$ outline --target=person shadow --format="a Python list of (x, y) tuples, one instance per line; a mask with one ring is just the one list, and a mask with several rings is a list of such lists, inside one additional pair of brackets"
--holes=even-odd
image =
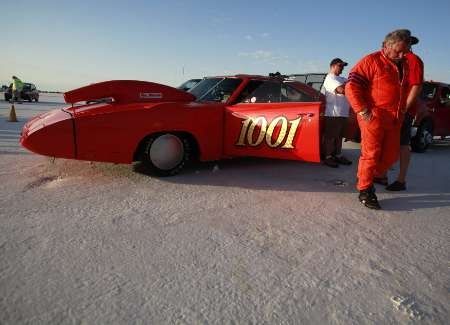
[(437, 194), (415, 195), (408, 195), (391, 197), (380, 200), (380, 204), (382, 205), (384, 211), (407, 211), (409, 212), (420, 209), (436, 208), (441, 207), (446, 207), (450, 206), (450, 193), (435, 193)]

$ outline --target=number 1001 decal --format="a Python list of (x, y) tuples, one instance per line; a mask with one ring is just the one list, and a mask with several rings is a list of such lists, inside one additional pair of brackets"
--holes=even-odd
[[(287, 120), (287, 118), (283, 116), (275, 117), (269, 124), (265, 117), (260, 116), (258, 117), (251, 117), (242, 121), (242, 124), (239, 138), (235, 145), (240, 146), (245, 146), (247, 145), (255, 147), (261, 144), (264, 140), (268, 146), (272, 148), (293, 149), (293, 141), (299, 125), (302, 119), (302, 116), (294, 120)], [(281, 125), (276, 139), (272, 139), (276, 125)], [(259, 134), (254, 135), (256, 126), (259, 126)]]

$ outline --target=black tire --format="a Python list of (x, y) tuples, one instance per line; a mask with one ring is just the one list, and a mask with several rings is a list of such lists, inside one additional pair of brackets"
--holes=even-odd
[(36, 97), (35, 100), (35, 102), (38, 102), (39, 101), (39, 97)]
[(411, 145), (412, 151), (419, 153), (421, 153), (425, 152), (433, 140), (433, 126), (431, 121), (429, 120), (424, 120), (420, 125), (417, 131), (417, 132), (416, 136), (411, 139)]
[(162, 134), (158, 134), (150, 137), (145, 143), (141, 159), (144, 164), (149, 170), (149, 173), (164, 177), (176, 175), (180, 172), (191, 158), (192, 150), (192, 146), (188, 138), (180, 135), (169, 133)]

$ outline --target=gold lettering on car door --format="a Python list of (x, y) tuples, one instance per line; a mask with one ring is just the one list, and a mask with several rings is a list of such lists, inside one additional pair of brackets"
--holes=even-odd
[[(293, 141), (297, 131), (298, 127), (301, 123), (302, 117), (293, 120), (289, 120), (283, 116), (275, 117), (269, 124), (265, 117), (261, 116), (257, 117), (251, 117), (242, 121), (242, 124), (238, 140), (235, 145), (240, 146), (244, 146), (248, 145), (254, 147), (259, 145), (263, 142), (264, 138), (266, 143), (270, 148), (277, 148), (281, 146), (282, 149), (294, 149)], [(279, 124), (280, 126), (279, 132), (274, 142), (272, 138), (275, 129)], [(255, 134), (255, 129), (259, 130), (259, 134)], [(257, 136), (256, 139), (253, 137)]]

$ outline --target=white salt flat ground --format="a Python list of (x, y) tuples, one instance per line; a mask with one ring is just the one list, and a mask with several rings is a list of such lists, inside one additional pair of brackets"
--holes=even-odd
[[(407, 192), (389, 193), (379, 186), (378, 193), (383, 211), (370, 211), (359, 204), (354, 187), (356, 165), (331, 169), (320, 164), (256, 159), (243, 159), (200, 164), (175, 177), (160, 179), (133, 172), (132, 166), (53, 159), (36, 155), (21, 148), (18, 143), (21, 125), (32, 116), (62, 105), (62, 96), (43, 94), (39, 103), (25, 103), (16, 106), (19, 123), (6, 122), (10, 104), (0, 101), (0, 323), (5, 324), (166, 324), (395, 324), (399, 323), (448, 324), (450, 315), (450, 143), (441, 140), (426, 153), (413, 155)], [(345, 143), (345, 154), (356, 162), (359, 153), (358, 144)]]

